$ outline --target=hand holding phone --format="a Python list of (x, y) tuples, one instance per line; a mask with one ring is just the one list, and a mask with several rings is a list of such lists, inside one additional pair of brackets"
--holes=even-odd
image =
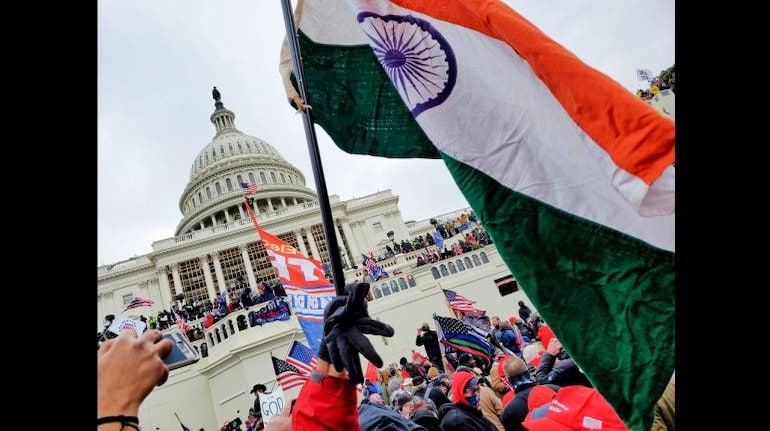
[(163, 359), (169, 370), (172, 370), (178, 368), (197, 362), (200, 358), (198, 354), (187, 337), (183, 333), (176, 331), (165, 334), (163, 337), (169, 339), (172, 343), (172, 350)]

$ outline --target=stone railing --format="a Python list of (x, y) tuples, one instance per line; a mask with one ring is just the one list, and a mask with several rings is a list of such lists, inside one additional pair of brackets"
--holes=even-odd
[[(156, 251), (172, 247), (179, 244), (186, 243), (218, 235), (224, 232), (229, 232), (242, 230), (253, 226), (250, 219), (246, 218), (227, 223), (194, 231), (190, 233), (154, 242), (151, 247)], [(261, 214), (256, 217), (258, 222), (262, 223), (277, 218), (292, 214), (299, 213), (318, 208), (319, 205), (317, 201), (313, 201), (287, 207), (279, 210)]]
[(151, 265), (152, 263), (146, 256), (141, 256), (118, 262), (114, 264), (102, 266), (97, 269), (97, 276), (105, 275), (116, 272), (121, 271), (128, 269), (145, 265)]

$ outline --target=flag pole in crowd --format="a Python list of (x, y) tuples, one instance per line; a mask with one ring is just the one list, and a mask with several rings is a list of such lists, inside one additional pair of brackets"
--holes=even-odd
[[(446, 295), (443, 295), (444, 298), (443, 298), (448, 310), (451, 313), (452, 317), (456, 318), (458, 317), (456, 311), (452, 308)], [(443, 293), (444, 289), (439, 282), (437, 284), (439, 288)]]
[(179, 422), (182, 428), (182, 431), (190, 431), (190, 429), (184, 425), (176, 412), (174, 414)]
[(317, 142), (312, 115), (312, 109), (309, 105), (309, 100), (304, 81), (304, 75), (301, 62), (299, 58), (299, 45), (296, 38), (296, 30), (291, 9), (290, 0), (281, 0), (288, 42), (291, 55), (292, 64), (300, 95), (305, 104), (305, 109), (302, 110), (303, 124), (306, 136), (308, 149), (310, 155), (317, 192), (319, 204), (321, 211), (322, 223), (328, 248), (333, 281), (338, 295), (343, 295), (345, 281), (339, 249), (331, 212), (321, 158)]

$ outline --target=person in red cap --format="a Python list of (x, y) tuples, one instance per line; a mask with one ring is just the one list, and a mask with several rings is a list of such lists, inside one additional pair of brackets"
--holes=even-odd
[(497, 431), (496, 427), (484, 417), (479, 408), (480, 396), (480, 390), (477, 377), (473, 374), (465, 371), (458, 371), (453, 375), (452, 382), (452, 404), (445, 404), (439, 409), (440, 425), (442, 429), (447, 430), (488, 431)]
[(628, 431), (628, 429), (609, 404), (596, 389), (579, 386), (568, 386), (560, 389), (548, 407), (544, 415), (538, 417), (537, 409), (533, 415), (533, 419), (524, 421), (523, 426), (529, 431)]

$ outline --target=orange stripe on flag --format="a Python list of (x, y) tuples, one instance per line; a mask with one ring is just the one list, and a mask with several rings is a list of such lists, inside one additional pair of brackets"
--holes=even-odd
[(664, 117), (606, 75), (588, 66), (566, 49), (551, 39), (523, 17), (504, 4), (496, 0), (391, 0), (394, 4), (431, 17), (476, 31), (506, 43), (529, 64), (534, 73), (546, 86), (577, 125), (607, 153), (617, 166), (651, 185), (675, 159), (674, 138), (674, 123)]

